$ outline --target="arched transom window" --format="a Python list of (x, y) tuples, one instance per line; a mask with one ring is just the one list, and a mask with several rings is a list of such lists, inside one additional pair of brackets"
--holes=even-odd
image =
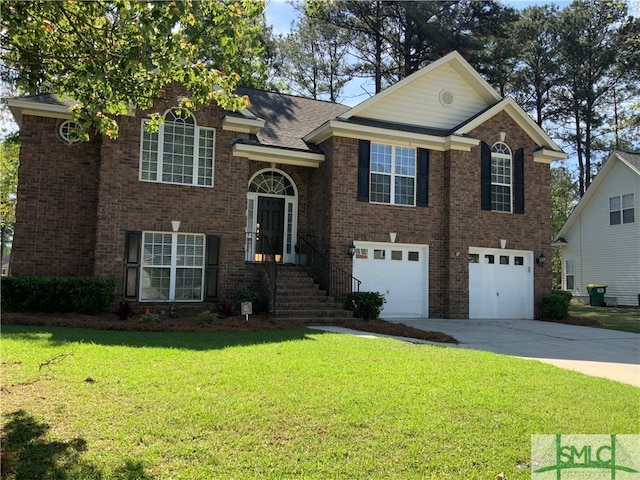
[(493, 145), (491, 149), (491, 208), (494, 211), (507, 212), (512, 212), (512, 158), (511, 151), (506, 144), (500, 142)]
[(249, 192), (253, 192), (263, 194), (267, 194), (287, 196), (295, 196), (295, 190), (289, 179), (280, 173), (273, 171), (265, 171), (255, 176), (249, 187)]
[(192, 115), (174, 109), (165, 112), (164, 121), (157, 132), (148, 132), (145, 127), (148, 120), (143, 120), (140, 173), (141, 180), (157, 182), (204, 186), (213, 186), (215, 130), (211, 128), (199, 127)]

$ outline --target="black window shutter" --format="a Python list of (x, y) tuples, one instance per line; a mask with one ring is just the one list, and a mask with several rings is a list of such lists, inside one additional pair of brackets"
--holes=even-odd
[(205, 292), (204, 301), (212, 301), (217, 300), (218, 292), (218, 276), (219, 260), (220, 240), (219, 236), (206, 236), (205, 273)]
[(429, 186), (429, 150), (420, 148), (418, 148), (417, 179), (417, 197), (416, 202), (417, 206), (428, 206)]
[(481, 141), (481, 210), (491, 210), (491, 149), (487, 143)]
[(140, 270), (140, 263), (141, 247), (142, 233), (139, 231), (127, 231), (125, 241), (125, 272), (123, 290), (123, 296), (127, 299), (137, 299), (138, 293)]
[(363, 140), (359, 140), (358, 149), (358, 193), (357, 191), (358, 201), (369, 202), (369, 186), (370, 152), (370, 141)]
[(520, 148), (515, 152), (514, 159), (514, 213), (519, 214), (524, 214), (524, 149)]

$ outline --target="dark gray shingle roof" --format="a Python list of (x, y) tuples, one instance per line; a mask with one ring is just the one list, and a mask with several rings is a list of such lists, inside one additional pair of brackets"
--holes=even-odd
[(640, 153), (635, 153), (619, 151), (615, 151), (619, 156), (623, 158), (640, 170)]
[(257, 134), (257, 138), (261, 144), (304, 150), (309, 150), (309, 146), (304, 142), (303, 137), (328, 121), (334, 119), (351, 108), (341, 104), (246, 88), (238, 88), (237, 93), (241, 95), (247, 95), (250, 100), (249, 111), (259, 118), (265, 120), (265, 127)]

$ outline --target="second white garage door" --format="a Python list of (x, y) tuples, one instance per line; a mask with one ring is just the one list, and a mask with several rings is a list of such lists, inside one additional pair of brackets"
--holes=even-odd
[(362, 242), (355, 241), (356, 253), (353, 262), (353, 276), (362, 281), (360, 291), (376, 291), (384, 295), (386, 302), (380, 318), (428, 318), (428, 245)]
[(491, 249), (469, 248), (469, 318), (484, 319), (533, 319), (534, 312), (533, 299), (533, 253), (529, 251), (522, 251), (502, 249)]

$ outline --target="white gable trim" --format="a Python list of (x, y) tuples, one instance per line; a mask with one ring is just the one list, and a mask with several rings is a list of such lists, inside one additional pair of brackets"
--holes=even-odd
[(312, 143), (319, 144), (331, 137), (340, 137), (369, 140), (376, 142), (384, 141), (404, 146), (424, 148), (439, 151), (457, 150), (462, 151), (469, 151), (480, 143), (478, 139), (458, 135), (438, 136), (399, 130), (386, 129), (381, 127), (367, 126), (336, 120), (331, 120), (304, 137), (305, 141)]
[(463, 125), (454, 132), (457, 134), (467, 134), (471, 131), (484, 123), (502, 111), (505, 111), (541, 148), (534, 152), (534, 160), (543, 163), (550, 163), (555, 160), (561, 160), (566, 158), (567, 156), (560, 148), (531, 118), (512, 98), (506, 97), (500, 102)]
[(364, 101), (345, 113), (341, 117), (347, 119), (355, 116), (375, 103), (399, 90), (431, 73), (446, 64), (449, 64), (465, 78), (469, 79), (471, 87), (483, 98), (487, 104), (491, 104), (500, 101), (502, 98), (457, 51), (453, 52), (445, 56), (408, 76), (374, 96)]

